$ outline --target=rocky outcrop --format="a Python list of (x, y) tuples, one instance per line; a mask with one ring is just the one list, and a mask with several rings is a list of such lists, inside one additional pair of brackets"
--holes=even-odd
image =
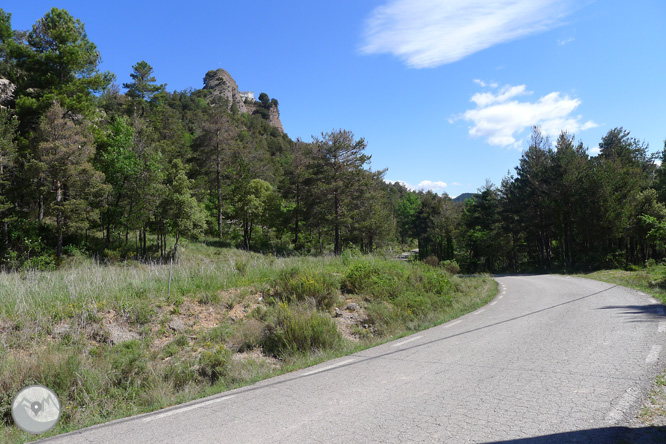
[(14, 94), (15, 86), (8, 80), (0, 77), (0, 107), (4, 107), (8, 106), (10, 102), (14, 99), (13, 92)]
[[(240, 94), (237, 84), (228, 72), (223, 69), (218, 69), (213, 71), (209, 71), (204, 78), (204, 90), (210, 91), (207, 100), (212, 103), (224, 101), (228, 110), (231, 110), (234, 104), (239, 112), (253, 114), (261, 104), (257, 102), (244, 101)], [(269, 116), (267, 120), (270, 125), (278, 129), (280, 132), (284, 133), (284, 129), (280, 120), (279, 113), (276, 106), (269, 107)]]
[[(271, 106), (269, 109), (269, 114), (268, 123), (272, 126), (276, 128), (281, 132), (284, 133), (284, 129), (280, 120), (279, 113), (277, 107)], [(246, 103), (245, 105), (248, 113), (253, 114), (258, 107), (261, 106), (261, 102), (256, 102), (252, 103)]]
[(228, 72), (222, 69), (217, 69), (217, 70), (206, 73), (204, 80), (204, 90), (209, 90), (211, 94), (207, 97), (209, 101), (218, 101), (221, 99), (226, 101), (229, 111), (234, 103), (240, 112), (244, 113), (248, 112), (240, 95), (237, 84)]

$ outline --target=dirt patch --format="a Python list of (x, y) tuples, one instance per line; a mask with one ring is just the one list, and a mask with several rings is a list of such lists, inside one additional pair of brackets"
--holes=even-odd
[(232, 356), (233, 361), (239, 362), (243, 362), (251, 360), (265, 364), (271, 367), (276, 369), (280, 367), (281, 362), (277, 359), (269, 356), (264, 355), (259, 349), (255, 349), (237, 353)]
[(357, 343), (361, 338), (359, 334), (367, 317), (366, 311), (362, 308), (353, 299), (347, 299), (341, 308), (335, 308), (334, 320), (344, 338)]

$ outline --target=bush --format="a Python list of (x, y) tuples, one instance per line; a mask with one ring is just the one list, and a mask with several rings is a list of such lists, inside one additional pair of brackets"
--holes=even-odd
[(313, 300), (318, 308), (327, 310), (332, 308), (337, 301), (339, 284), (333, 275), (329, 273), (308, 270), (302, 271), (297, 268), (292, 268), (279, 273), (278, 277), (271, 284), (275, 296), (280, 300), (287, 302)]
[(341, 285), (341, 290), (346, 293), (351, 294), (361, 294), (368, 286), (370, 280), (375, 276), (379, 274), (379, 270), (374, 266), (367, 262), (358, 262), (348, 267)]
[(262, 341), (262, 347), (267, 354), (277, 357), (284, 357), (291, 354), (314, 352), (320, 350), (333, 349), (340, 345), (342, 338), (335, 323), (330, 317), (302, 307), (291, 307), (282, 302), (275, 307), (272, 320), (268, 322), (264, 330)]
[(199, 366), (198, 373), (213, 384), (227, 375), (231, 364), (232, 352), (224, 347), (223, 345), (219, 345), (214, 349), (210, 351), (204, 351), (199, 359)]
[(163, 373), (163, 379), (172, 383), (174, 388), (177, 390), (181, 390), (187, 385), (196, 381), (197, 379), (197, 374), (190, 364), (187, 361), (183, 362), (179, 362), (165, 366)]
[(458, 264), (455, 260), (446, 260), (440, 264), (447, 272), (453, 275), (455, 275), (459, 273), (460, 272), (460, 268)]
[(262, 322), (256, 319), (248, 319), (234, 326), (235, 327), (230, 341), (233, 345), (234, 348), (241, 352), (248, 350), (260, 345), (262, 338), (264, 324)]
[(197, 301), (200, 305), (205, 305), (216, 304), (220, 303), (221, 299), (219, 293), (215, 292), (206, 292), (198, 296)]
[(147, 358), (146, 353), (139, 341), (135, 340), (132, 340), (123, 342), (112, 347), (111, 351), (112, 355), (111, 361), (112, 367), (115, 372), (113, 379), (115, 385), (120, 386), (124, 386), (128, 389), (144, 385), (147, 379)]
[(382, 336), (387, 336), (393, 333), (394, 330), (397, 330), (400, 325), (398, 317), (398, 310), (395, 309), (394, 306), (386, 302), (374, 302), (367, 305), (366, 310), (367, 314), (366, 323), (372, 326), (372, 330), (375, 335)]
[(189, 345), (189, 341), (185, 335), (180, 334), (175, 338), (163, 347), (162, 354), (166, 357), (170, 357), (176, 355), (180, 350)]
[(153, 309), (145, 303), (138, 303), (129, 310), (129, 320), (132, 324), (141, 325), (145, 325), (150, 323), (155, 313)]
[(424, 264), (435, 267), (439, 265), (439, 260), (436, 256), (432, 255), (431, 255), (424, 259), (423, 262)]

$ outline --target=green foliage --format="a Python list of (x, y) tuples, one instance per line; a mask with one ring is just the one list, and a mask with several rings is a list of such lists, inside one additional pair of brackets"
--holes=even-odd
[(18, 68), (26, 75), (17, 82), (17, 98), (16, 103), (19, 114), (26, 124), (32, 123), (49, 108), (54, 101), (60, 102), (65, 110), (77, 114), (90, 115), (95, 112), (93, 93), (100, 92), (110, 84), (114, 77), (110, 72), (98, 73), (97, 66), (101, 60), (99, 52), (94, 44), (88, 39), (83, 23), (79, 20), (74, 18), (64, 9), (52, 8), (43, 18), (38, 21), (27, 35), (26, 45), (19, 45), (15, 47), (12, 54), (15, 58)]
[(217, 381), (226, 377), (229, 373), (231, 362), (232, 352), (224, 347), (222, 344), (213, 349), (204, 351), (199, 358), (199, 367), (198, 371), (199, 375), (207, 380), (212, 384), (216, 383)]
[(150, 101), (158, 94), (164, 91), (166, 85), (157, 85), (153, 83), (157, 80), (153, 75), (153, 68), (146, 61), (140, 61), (132, 67), (133, 71), (130, 75), (133, 81), (129, 83), (124, 83), (122, 87), (127, 89), (127, 96), (133, 99), (141, 101)]
[(197, 302), (202, 305), (218, 304), (221, 300), (219, 293), (215, 292), (206, 292), (202, 294), (197, 298)]
[(448, 260), (441, 263), (440, 264), (447, 272), (453, 275), (457, 274), (460, 272), (460, 268), (458, 264), (455, 260)]
[(136, 340), (129, 340), (113, 346), (110, 351), (111, 357), (111, 366), (114, 372), (112, 378), (115, 385), (129, 391), (136, 389), (147, 383), (148, 377), (148, 362), (146, 354), (142, 344)]
[(342, 337), (335, 323), (330, 317), (307, 308), (292, 306), (282, 302), (273, 307), (272, 313), (268, 316), (270, 320), (265, 329), (262, 341), (262, 347), (265, 353), (278, 357), (284, 358), (291, 355), (337, 348), (341, 343)]
[(355, 263), (348, 268), (343, 279), (341, 286), (342, 291), (349, 294), (360, 294), (368, 287), (370, 282), (379, 274), (379, 269), (375, 266), (368, 262), (360, 261)]
[(324, 310), (329, 310), (334, 306), (338, 299), (339, 287), (338, 279), (330, 273), (322, 271), (304, 270), (297, 268), (289, 268), (281, 271), (270, 285), (275, 297), (280, 300), (286, 302), (299, 301), (299, 302), (312, 300), (317, 307)]

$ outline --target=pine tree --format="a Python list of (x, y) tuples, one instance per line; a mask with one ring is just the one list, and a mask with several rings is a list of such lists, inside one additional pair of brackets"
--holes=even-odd
[(367, 143), (363, 138), (355, 140), (353, 132), (345, 130), (335, 130), (329, 133), (322, 133), (321, 138), (312, 138), (315, 146), (315, 155), (321, 175), (318, 187), (321, 191), (321, 199), (329, 205), (330, 219), (334, 236), (334, 254), (338, 255), (342, 254), (342, 244), (341, 231), (343, 226), (351, 222), (349, 211), (353, 203), (351, 199), (354, 190), (359, 184), (361, 180), (361, 172), (365, 164), (369, 162), (372, 157), (363, 153)]
[(36, 156), (31, 165), (44, 185), (45, 207), (46, 216), (52, 218), (55, 224), (56, 244), (56, 255), (59, 259), (63, 253), (63, 237), (66, 232), (85, 229), (90, 221), (96, 217), (92, 214), (96, 209), (94, 203), (105, 196), (109, 188), (103, 184), (104, 176), (92, 167), (91, 162), (94, 152), (92, 137), (85, 126), (76, 124), (66, 117), (66, 111), (56, 102), (47, 111), (40, 124), (38, 133), (40, 141)]

